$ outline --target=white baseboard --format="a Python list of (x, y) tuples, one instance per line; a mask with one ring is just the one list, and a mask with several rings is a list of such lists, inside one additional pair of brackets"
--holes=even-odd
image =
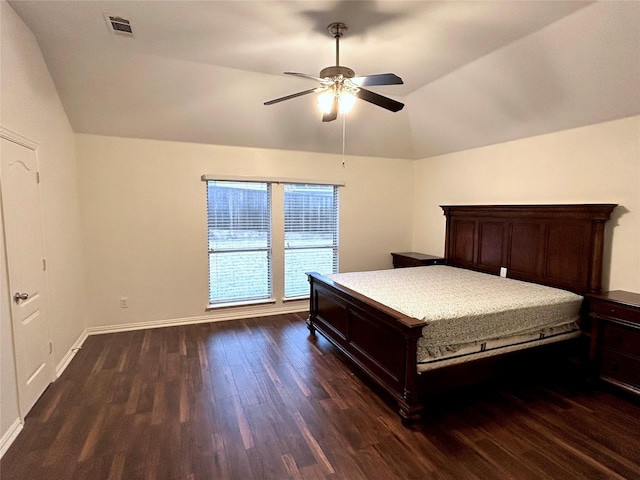
[(88, 335), (87, 330), (85, 329), (70, 349), (65, 356), (56, 367), (56, 378), (59, 378), (63, 372), (69, 364), (77, 352), (82, 346)]
[(2, 458), (6, 452), (23, 429), (23, 423), (18, 417), (14, 422), (9, 428), (2, 436), (0, 439), (0, 458)]
[(174, 319), (157, 320), (124, 324), (94, 327), (90, 327), (85, 330), (88, 335), (93, 335), (137, 330), (155, 328), (176, 326), (192, 324), (217, 322), (275, 315), (291, 313), (296, 313), (303, 312), (308, 310), (308, 303), (302, 304), (292, 303), (277, 307), (272, 305), (244, 307), (235, 307), (208, 313), (207, 315)]

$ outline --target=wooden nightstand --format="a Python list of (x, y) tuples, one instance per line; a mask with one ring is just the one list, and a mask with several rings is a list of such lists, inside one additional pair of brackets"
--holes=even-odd
[(401, 253), (391, 253), (393, 260), (393, 264), (394, 268), (413, 267), (417, 266), (440, 265), (445, 264), (445, 258), (414, 252), (403, 252)]
[(590, 359), (594, 374), (602, 381), (621, 388), (640, 397), (640, 294), (617, 290), (595, 294), (587, 295), (588, 307), (588, 314), (591, 321)]

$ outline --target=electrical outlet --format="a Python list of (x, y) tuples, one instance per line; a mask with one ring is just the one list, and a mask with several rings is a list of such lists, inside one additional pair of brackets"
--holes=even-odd
[(122, 297), (120, 300), (120, 307), (123, 308), (128, 308), (128, 298), (126, 297)]
[(507, 268), (505, 267), (501, 267), (500, 270), (500, 276), (506, 278), (507, 276)]

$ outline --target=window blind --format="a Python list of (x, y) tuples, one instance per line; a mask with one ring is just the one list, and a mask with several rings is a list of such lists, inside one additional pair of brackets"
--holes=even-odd
[(305, 272), (314, 271), (322, 274), (336, 273), (338, 269), (338, 187), (333, 185), (284, 184), (285, 252), (285, 298), (309, 295), (309, 286)]
[(220, 181), (207, 181), (207, 212), (209, 267), (209, 300), (212, 305), (222, 303), (249, 301), (270, 298), (272, 294), (271, 265), (271, 185), (267, 183)]

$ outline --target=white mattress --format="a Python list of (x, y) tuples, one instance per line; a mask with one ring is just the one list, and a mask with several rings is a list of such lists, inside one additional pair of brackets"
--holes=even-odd
[(576, 330), (583, 297), (564, 290), (453, 267), (436, 265), (432, 266), (365, 272), (344, 273), (328, 275), (332, 280), (408, 316), (424, 321), (425, 326), (418, 342), (418, 363), (426, 362), (456, 353), (463, 349), (497, 341), (502, 344), (518, 343), (518, 336), (535, 339)]

